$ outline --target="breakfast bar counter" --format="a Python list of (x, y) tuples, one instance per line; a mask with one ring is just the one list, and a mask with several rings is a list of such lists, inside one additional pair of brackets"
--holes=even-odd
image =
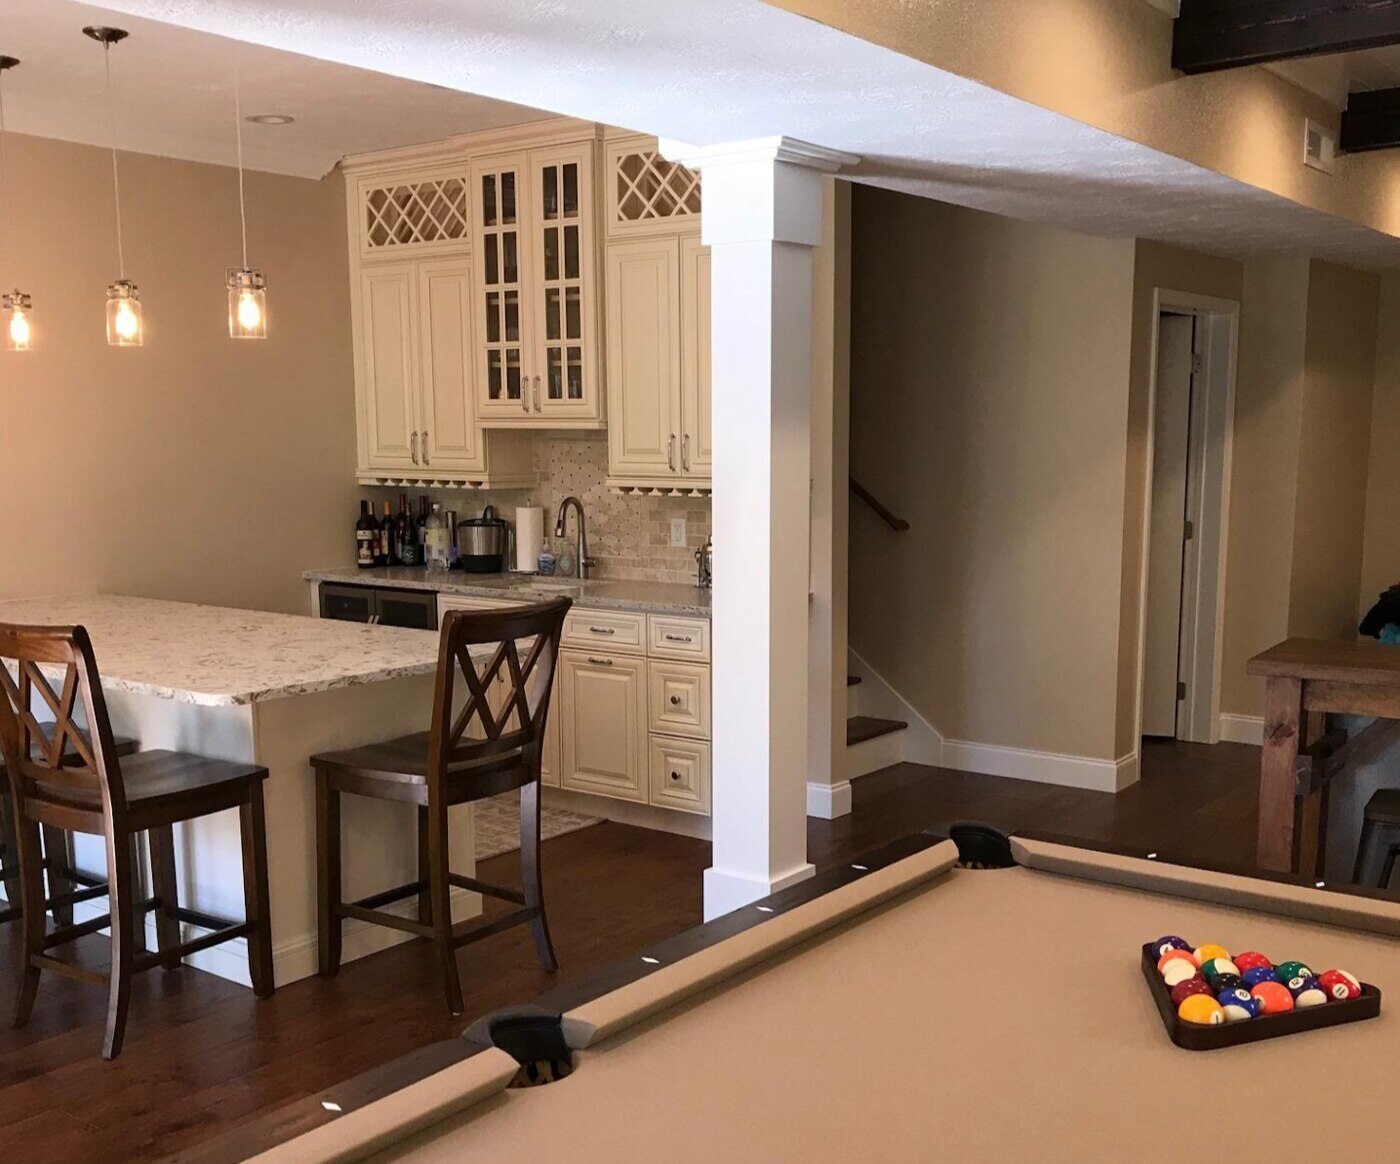
[[(271, 773), (265, 787), (274, 970), (278, 986), (314, 974), (317, 963), (314, 784), (308, 757), (318, 752), (349, 748), (429, 728), (438, 643), (437, 633), (140, 598), (101, 595), (0, 601), (0, 622), (33, 625), (83, 625), (93, 642), (114, 732), (136, 738), (144, 749), (165, 748), (264, 766)], [(417, 868), (416, 819), (411, 806), (364, 803), (348, 798), (342, 823), (345, 848), (356, 854), (345, 870), (347, 900), (414, 880)], [(209, 914), (241, 918), (244, 903), (237, 813), (222, 813), (177, 828), (177, 859), (184, 903)], [(189, 963), (248, 985), (245, 943), (236, 941), (193, 955)], [(347, 921), (344, 932), (344, 960), (362, 957), (408, 937), (386, 929)], [(472, 830), (468, 817), (453, 831), (453, 872), (474, 873)], [(78, 837), (77, 863), (96, 872), (104, 868), (100, 838)], [(453, 903), (454, 918), (468, 918), (481, 910), (478, 896), (458, 890)], [(88, 909), (91, 916), (105, 911), (100, 901)]]

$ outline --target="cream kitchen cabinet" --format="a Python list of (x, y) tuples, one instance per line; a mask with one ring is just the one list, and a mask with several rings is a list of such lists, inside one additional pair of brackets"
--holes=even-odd
[(483, 328), (478, 348), (478, 411), (484, 425), (495, 427), (556, 428), (595, 428), (603, 426), (604, 408), (598, 347), (597, 256), (595, 161), (600, 142), (595, 138), (476, 157), (471, 164), (475, 266), (474, 313)]
[(646, 660), (625, 655), (564, 650), (560, 660), (560, 722), (562, 737), (562, 788), (646, 804), (649, 790)]

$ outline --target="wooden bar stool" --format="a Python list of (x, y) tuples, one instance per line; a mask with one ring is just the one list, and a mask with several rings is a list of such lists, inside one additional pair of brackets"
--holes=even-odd
[[(262, 789), (267, 769), (168, 751), (148, 751), (119, 761), (90, 639), (83, 627), (25, 627), (0, 624), (0, 664), (13, 661), (16, 669), (0, 665), (0, 749), (8, 771), (19, 860), (23, 927), (22, 969), (14, 1026), (23, 1027), (31, 1015), (43, 969), (108, 987), (108, 1009), (102, 1055), (109, 1060), (119, 1054), (124, 1034), (133, 974), (160, 965), (173, 970), (184, 956), (239, 937), (248, 938), (250, 973), (256, 994), (263, 998), (273, 991)], [(247, 920), (232, 922), (179, 907), (172, 826), (229, 808), (240, 811)], [(109, 914), (47, 933), (41, 829), (46, 826), (105, 838)], [(111, 966), (105, 976), (54, 957), (49, 951), (106, 927), (111, 931)], [(156, 896), (149, 901), (135, 901), (134, 836), (149, 833)], [(157, 912), (158, 953), (137, 953), (136, 922), (148, 911)], [(37, 696), (54, 716), (51, 735), (31, 710)], [(212, 931), (189, 941), (180, 941), (181, 922)], [(42, 671), (61, 669), (63, 677), (56, 692)], [(85, 735), (73, 717), (80, 703), (89, 729)]]
[[(1352, 880), (1359, 885), (1369, 885), (1383, 889), (1388, 889), (1400, 854), (1400, 789), (1380, 789), (1375, 792), (1366, 805)], [(1365, 880), (1369, 868), (1382, 850), (1385, 854), (1379, 877), (1373, 880)]]
[[(340, 967), (343, 920), (352, 917), (435, 941), (439, 947), (450, 1011), (460, 1015), (464, 1007), (456, 959), (457, 948), (518, 924), (529, 924), (540, 961), (548, 972), (558, 968), (546, 922), (540, 866), (540, 777), (543, 741), (564, 618), (572, 603), (565, 598), (533, 606), (492, 611), (449, 611), (443, 618), (431, 730), (373, 745), (311, 757), (316, 774), (320, 974), (332, 977)], [(342, 792), (418, 806), (419, 880), (351, 903), (343, 902), (340, 800)], [(449, 870), (448, 808), (520, 789), (522, 891), (488, 884)], [(486, 925), (452, 924), (449, 892), (455, 886), (514, 903), (522, 908)], [(419, 901), (417, 921), (385, 911), (380, 907), (416, 895)], [(499, 677), (509, 690), (493, 699), (489, 693)], [(458, 672), (465, 683), (465, 701), (456, 698)]]

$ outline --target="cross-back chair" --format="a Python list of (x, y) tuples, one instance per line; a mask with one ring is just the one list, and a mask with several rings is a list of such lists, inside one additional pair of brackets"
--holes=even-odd
[[(392, 928), (437, 942), (442, 962), (450, 1011), (462, 1014), (463, 1000), (455, 952), (463, 945), (519, 924), (529, 924), (540, 962), (548, 972), (558, 968), (546, 921), (540, 862), (540, 777), (543, 743), (564, 618), (572, 603), (566, 597), (533, 606), (486, 611), (449, 611), (442, 621), (431, 730), (367, 746), (311, 757), (316, 774), (320, 974), (332, 978), (341, 963), (343, 922), (348, 917)], [(342, 900), (341, 793), (416, 805), (418, 812), (418, 880), (354, 902)], [(521, 839), (521, 890), (493, 885), (450, 871), (448, 808), (520, 789)], [(484, 925), (452, 922), (449, 897), (456, 886), (519, 905), (518, 910)], [(419, 901), (416, 921), (381, 908), (416, 895)]]
[[(267, 996), (273, 990), (262, 791), (267, 769), (168, 751), (143, 751), (123, 761), (118, 756), (91, 642), (84, 627), (28, 627), (0, 624), (0, 748), (9, 776), (23, 918), (22, 968), (14, 1025), (27, 1024), (44, 969), (108, 988), (108, 1011), (102, 1053), (108, 1059), (117, 1056), (123, 1042), (133, 974), (159, 965), (174, 970), (184, 956), (238, 937), (248, 938), (250, 973), (256, 994)], [(230, 808), (240, 812), (247, 919), (239, 924), (179, 907), (172, 825)], [(108, 879), (93, 896), (108, 896), (108, 914), (47, 932), (41, 831), (47, 828), (103, 837)], [(57, 958), (49, 951), (105, 928), (111, 932), (111, 966), (105, 975)], [(148, 832), (156, 897), (137, 901), (136, 835)], [(147, 912), (155, 912), (159, 951), (139, 951), (136, 936)], [(181, 922), (211, 931), (181, 942)], [(35, 702), (44, 704), (47, 723), (34, 714)]]

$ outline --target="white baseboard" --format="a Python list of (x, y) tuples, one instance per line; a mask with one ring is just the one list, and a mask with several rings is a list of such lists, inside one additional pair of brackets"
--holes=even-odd
[(704, 920), (708, 922), (814, 876), (816, 868), (808, 862), (776, 879), (756, 878), (713, 867), (704, 870)]
[(1219, 737), (1222, 741), (1262, 746), (1264, 723), (1263, 717), (1223, 713), (1219, 716)]
[(836, 819), (847, 815), (851, 812), (852, 800), (852, 793), (850, 781), (846, 780), (830, 785), (811, 781), (807, 783), (806, 810), (807, 816), (828, 820)]
[(966, 741), (946, 740), (944, 744), (944, 766), (961, 770), (1097, 791), (1118, 792), (1138, 780), (1138, 755), (1134, 753), (1112, 760), (1061, 754)]

